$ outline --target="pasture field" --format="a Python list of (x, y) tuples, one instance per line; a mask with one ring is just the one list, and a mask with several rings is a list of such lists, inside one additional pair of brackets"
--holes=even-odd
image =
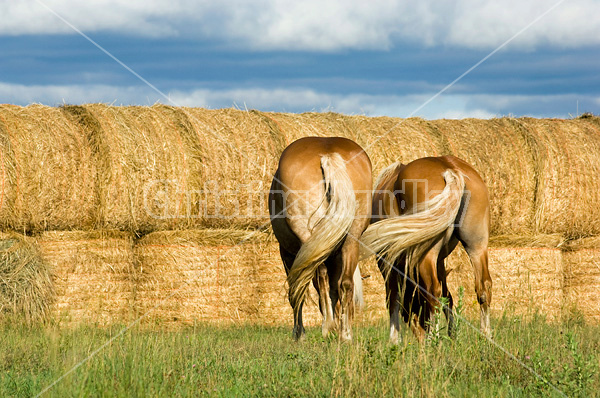
[[(173, 331), (133, 328), (120, 336), (123, 326), (104, 328), (89, 326), (61, 330), (50, 325), (30, 327), (14, 322), (4, 322), (0, 335), (0, 396), (34, 397), (112, 338), (118, 337), (42, 395), (52, 397), (77, 396), (388, 396), (462, 397), (599, 396), (600, 331), (598, 325), (587, 324), (578, 316), (559, 323), (548, 323), (543, 317), (535, 315), (527, 318), (504, 316), (492, 320), (495, 343), (514, 355), (522, 364), (483, 338), (465, 322), (460, 323), (455, 340), (440, 337), (420, 346), (411, 334), (405, 333), (401, 344), (392, 347), (387, 340), (387, 321), (354, 326), (354, 341), (349, 344), (340, 343), (337, 338), (322, 339), (319, 328), (308, 328), (306, 340), (296, 344), (291, 338), (291, 327), (236, 326), (222, 327), (199, 325)], [(538, 378), (522, 363), (538, 374)]]

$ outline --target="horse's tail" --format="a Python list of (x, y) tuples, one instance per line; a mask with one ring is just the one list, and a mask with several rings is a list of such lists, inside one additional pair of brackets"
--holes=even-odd
[(324, 203), (327, 207), (322, 218), (317, 221), (307, 241), (303, 243), (297, 255), (291, 268), (287, 279), (289, 286), (290, 302), (296, 313), (305, 298), (311, 281), (315, 275), (317, 269), (341, 242), (345, 237), (355, 218), (357, 203), (352, 183), (348, 175), (344, 159), (336, 153), (321, 156), (321, 167), (324, 178)]
[(464, 177), (462, 173), (447, 169), (443, 174), (446, 185), (440, 194), (428, 201), (423, 203), (415, 213), (390, 218), (379, 221), (370, 225), (361, 237), (361, 257), (367, 257), (376, 253), (385, 263), (384, 274), (387, 278), (392, 266), (401, 255), (406, 255), (408, 269), (412, 270), (418, 261), (447, 230), (453, 226), (460, 208), (465, 184)]

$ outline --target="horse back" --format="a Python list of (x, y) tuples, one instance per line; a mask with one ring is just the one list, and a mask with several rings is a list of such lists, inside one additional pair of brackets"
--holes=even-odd
[(371, 169), (371, 163), (369, 158), (361, 147), (353, 141), (342, 137), (304, 137), (290, 144), (281, 155), (278, 168), (279, 177), (285, 189), (299, 190), (312, 188), (322, 180), (321, 160), (322, 156), (337, 153), (345, 160), (348, 173), (352, 181), (355, 190), (370, 190), (372, 182)]

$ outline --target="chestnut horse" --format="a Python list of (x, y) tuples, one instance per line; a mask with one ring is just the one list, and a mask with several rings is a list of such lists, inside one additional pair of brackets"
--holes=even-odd
[(378, 178), (373, 198), (372, 223), (363, 235), (361, 240), (370, 252), (378, 254), (378, 264), (386, 283), (386, 299), (390, 317), (390, 340), (397, 344), (399, 328), (399, 310), (401, 305), (404, 320), (409, 323), (419, 339), (423, 339), (434, 311), (439, 310), (440, 297), (447, 297), (448, 305), (444, 309), (448, 322), (448, 334), (452, 333), (452, 298), (447, 286), (444, 260), (461, 241), (472, 263), (475, 279), (475, 289), (480, 308), (481, 329), (487, 336), (491, 335), (489, 313), (492, 296), (492, 283), (488, 269), (489, 203), (487, 187), (481, 177), (469, 164), (453, 156), (420, 158), (406, 165), (395, 163), (384, 170)]
[(302, 321), (302, 309), (311, 280), (319, 293), (319, 307), (323, 316), (322, 331), (324, 336), (339, 327), (341, 340), (352, 340), (351, 323), (355, 301), (360, 303), (362, 299), (362, 283), (357, 265), (359, 252), (359, 238), (370, 222), (371, 208), (372, 171), (370, 159), (359, 145), (349, 139), (337, 137), (333, 138), (307, 137), (293, 142), (283, 151), (271, 187), (269, 198), (269, 208), (272, 227), (280, 246), (280, 252), (289, 285), (289, 300), (294, 312), (294, 339), (300, 339), (305, 333)]

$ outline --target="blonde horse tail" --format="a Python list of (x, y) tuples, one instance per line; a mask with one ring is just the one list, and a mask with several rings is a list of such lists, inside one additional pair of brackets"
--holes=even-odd
[(348, 175), (344, 159), (336, 153), (321, 156), (321, 166), (325, 185), (323, 202), (327, 207), (322, 218), (317, 221), (308, 239), (301, 247), (290, 270), (287, 280), (289, 286), (290, 302), (296, 314), (306, 297), (310, 283), (316, 273), (318, 266), (324, 262), (345, 237), (355, 218), (357, 203), (352, 183)]
[(370, 225), (361, 237), (361, 259), (376, 253), (385, 262), (384, 273), (387, 279), (392, 266), (401, 255), (406, 255), (408, 269), (413, 270), (416, 263), (447, 230), (453, 226), (460, 208), (465, 184), (463, 174), (449, 169), (443, 173), (446, 185), (440, 194), (419, 206), (418, 212), (382, 220)]

